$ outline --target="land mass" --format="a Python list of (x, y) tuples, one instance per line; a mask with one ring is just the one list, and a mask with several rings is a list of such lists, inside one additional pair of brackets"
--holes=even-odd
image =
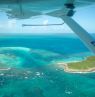
[(95, 72), (95, 56), (90, 56), (92, 57), (89, 57), (85, 60), (78, 62), (72, 62), (67, 64), (63, 63), (62, 62), (58, 63), (59, 67), (63, 68), (65, 72), (76, 73), (88, 73)]

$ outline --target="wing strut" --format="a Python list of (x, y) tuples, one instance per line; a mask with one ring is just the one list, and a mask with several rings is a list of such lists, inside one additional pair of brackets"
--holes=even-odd
[(85, 30), (76, 22), (70, 17), (68, 16), (63, 16), (62, 18), (67, 25), (77, 34), (87, 47), (95, 54), (95, 41), (93, 37)]
[(91, 35), (85, 30), (76, 22), (71, 18), (74, 14), (75, 13), (74, 8), (75, 10), (75, 2), (74, 4), (75, 0), (65, 0), (64, 7), (62, 9), (58, 10), (48, 13), (48, 15), (49, 15), (61, 18), (61, 20), (62, 18), (64, 22), (75, 32), (84, 43), (95, 55), (95, 41)]

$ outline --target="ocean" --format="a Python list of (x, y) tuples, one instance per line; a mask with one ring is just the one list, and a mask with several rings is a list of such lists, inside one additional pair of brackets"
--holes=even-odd
[(64, 70), (59, 68), (57, 68), (57, 62), (64, 62), (66, 63), (74, 61), (80, 61), (90, 56), (93, 56), (93, 53), (88, 50), (78, 37), (74, 34), (67, 33), (69, 34), (61, 34), (41, 35), (15, 35), (9, 36), (11, 35), (5, 36), (0, 36), (0, 68), (2, 68), (2, 70), (0, 70), (0, 97), (95, 97), (95, 73), (81, 74), (75, 74), (64, 72)]

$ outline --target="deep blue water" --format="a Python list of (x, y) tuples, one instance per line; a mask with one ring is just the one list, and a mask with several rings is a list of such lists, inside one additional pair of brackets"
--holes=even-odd
[(8, 46), (12, 47), (16, 47), (14, 46), (21, 47), (25, 47), (37, 49), (43, 49), (48, 50), (62, 54), (67, 55), (79, 53), (82, 53), (89, 52), (88, 50), (79, 39), (75, 34), (64, 34), (62, 35), (58, 34), (60, 35), (54, 34), (56, 35), (35, 35), (19, 36), (4, 36), (6, 37), (2, 36), (4, 37), (1, 36), (0, 41), (0, 46), (3, 47), (7, 47), (5, 46), (10, 47)]
[[(56, 61), (66, 61), (64, 62), (70, 61), (83, 60), (85, 57), (93, 55), (84, 45), (76, 35), (70, 34), (65, 34), (61, 35), (55, 34), (57, 35), (42, 35), (18, 36), (2, 36), (0, 39), (0, 46), (3, 47), (10, 47), (6, 49), (1, 50), (2, 48), (0, 50), (0, 54), (6, 54), (7, 56), (14, 55), (19, 57), (13, 57), (18, 62), (14, 61), (8, 60), (3, 64), (6, 66), (8, 65), (10, 67), (14, 68), (7, 71), (0, 71), (0, 97), (95, 97), (95, 73), (83, 74), (72, 74), (64, 72), (64, 70), (56, 67), (55, 64), (51, 64), (53, 60), (56, 64)], [(17, 59), (21, 57), (22, 63), (18, 63), (20, 59)], [(31, 50), (29, 51), (28, 51), (24, 48), (28, 48)], [(10, 48), (14, 47), (14, 50)], [(21, 47), (18, 50), (17, 47)], [(1, 59), (0, 59), (1, 62), (3, 60)]]

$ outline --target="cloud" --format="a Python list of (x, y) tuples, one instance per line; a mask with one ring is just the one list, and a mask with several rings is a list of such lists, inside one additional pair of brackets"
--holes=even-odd
[(43, 23), (43, 25), (47, 25), (48, 24), (48, 20), (44, 20)]
[(16, 20), (14, 19), (10, 20), (8, 22), (8, 28), (11, 28), (16, 27)]
[(4, 25), (0, 24), (0, 28), (4, 27), (2, 26)]

